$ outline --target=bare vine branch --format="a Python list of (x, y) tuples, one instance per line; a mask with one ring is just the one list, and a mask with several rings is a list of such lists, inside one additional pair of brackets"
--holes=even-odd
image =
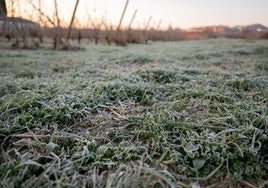
[(56, 23), (55, 25), (54, 21), (52, 21), (48, 15), (47, 15), (39, 8), (33, 3), (32, 2), (31, 0), (27, 0), (27, 1), (33, 8), (34, 9), (37, 11), (39, 11), (40, 15), (46, 18), (49, 23), (50, 23), (55, 27), (56, 27)]

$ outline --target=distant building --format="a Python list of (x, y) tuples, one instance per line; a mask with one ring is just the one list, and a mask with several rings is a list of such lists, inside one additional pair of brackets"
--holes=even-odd
[(264, 33), (268, 32), (268, 28), (265, 26), (261, 24), (251, 24), (253, 25), (243, 26), (236, 26), (232, 28), (232, 32), (250, 33), (253, 34)]
[(220, 34), (227, 32), (228, 32), (229, 28), (228, 26), (224, 26), (220, 25), (218, 26), (209, 26), (199, 27), (187, 29), (186, 32), (204, 33), (222, 33)]
[(24, 34), (26, 35), (31, 33), (32, 32), (37, 32), (40, 30), (40, 26), (39, 24), (26, 19), (15, 17), (14, 18), (10, 17), (0, 16), (0, 33), (5, 34), (12, 33), (10, 34), (17, 33)]

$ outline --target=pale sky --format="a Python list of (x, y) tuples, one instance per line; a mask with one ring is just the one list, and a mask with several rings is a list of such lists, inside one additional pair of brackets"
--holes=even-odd
[[(260, 23), (268, 26), (268, 0), (129, 0), (129, 3), (123, 23), (126, 27), (130, 21), (135, 9), (138, 11), (135, 19), (133, 25), (143, 27), (151, 15), (152, 19), (150, 26), (156, 27), (161, 19), (162, 21), (161, 27), (166, 28), (172, 23), (172, 27), (186, 28), (210, 25), (226, 25), (230, 26)], [(77, 12), (77, 17), (81, 23), (86, 23), (87, 18), (86, 9), (92, 17), (97, 19), (105, 15), (107, 22), (115, 25), (119, 22), (121, 14), (125, 4), (126, 0), (80, 0)], [(73, 10), (76, 0), (58, 0), (58, 5), (60, 8), (60, 15), (68, 22), (71, 18), (70, 14)], [(45, 11), (52, 11), (54, 6), (53, 0), (43, 0), (43, 6)]]

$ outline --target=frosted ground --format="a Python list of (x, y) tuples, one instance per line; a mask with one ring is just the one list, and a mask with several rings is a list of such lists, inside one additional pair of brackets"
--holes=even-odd
[(0, 141), (1, 145), (0, 162), (0, 187), (177, 187), (206, 186), (219, 187), (234, 186), (251, 187), (268, 185), (268, 117), (267, 113), (268, 93), (268, 42), (260, 40), (240, 40), (212, 39), (210, 40), (170, 42), (159, 42), (148, 45), (130, 45), (123, 47), (100, 45), (84, 45), (85, 50), (77, 51), (55, 51), (45, 48), (32, 51), (1, 48), (0, 57)]

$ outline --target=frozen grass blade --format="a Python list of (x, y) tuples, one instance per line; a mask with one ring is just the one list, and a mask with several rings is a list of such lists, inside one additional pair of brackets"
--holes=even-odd
[(221, 185), (227, 187), (237, 187), (242, 186), (255, 187), (267, 185), (268, 163), (267, 110), (268, 87), (266, 41), (256, 40), (248, 41), (240, 40), (212, 39), (208, 40), (155, 43), (148, 45), (130, 45), (126, 48), (102, 45), (86, 47), (87, 51), (67, 52), (51, 52), (44, 48), (34, 52), (21, 50), (2, 50), (0, 76), (0, 141), (1, 145), (0, 162), (0, 187), (196, 187)]

